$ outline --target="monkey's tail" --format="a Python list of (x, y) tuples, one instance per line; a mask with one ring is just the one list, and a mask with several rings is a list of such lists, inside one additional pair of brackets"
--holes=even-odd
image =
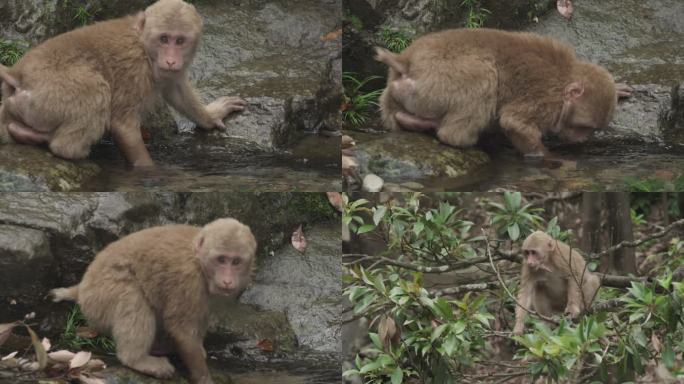
[(78, 284), (70, 287), (64, 288), (59, 288), (53, 289), (49, 292), (48, 297), (50, 297), (53, 302), (59, 302), (65, 300), (73, 301), (77, 301), (78, 297)]
[(20, 87), (20, 83), (16, 78), (9, 74), (8, 70), (9, 69), (1, 64), (0, 65), (0, 79), (8, 84), (12, 87), (16, 89)]
[(384, 63), (396, 71), (401, 75), (406, 75), (408, 72), (408, 65), (402, 59), (399, 55), (392, 52), (383, 48), (375, 47), (376, 54), (375, 59), (379, 61)]

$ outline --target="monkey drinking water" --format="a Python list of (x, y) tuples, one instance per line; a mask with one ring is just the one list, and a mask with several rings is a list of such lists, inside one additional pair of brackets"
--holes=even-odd
[(153, 106), (156, 94), (161, 94), (168, 103), (203, 129), (225, 128), (223, 120), (231, 112), (244, 110), (246, 102), (236, 97), (222, 97), (205, 106), (201, 102), (188, 77), (188, 71), (202, 34), (203, 23), (194, 6), (179, 0), (160, 0), (136, 15), (98, 23), (71, 31), (48, 40), (29, 51), (17, 64), (10, 68), (0, 65), (0, 80), (2, 84), (2, 104), (0, 108), (0, 143), (16, 143), (34, 145), (47, 145), (53, 154), (66, 159), (81, 159), (87, 157), (92, 147), (109, 131), (128, 161), (135, 166), (151, 166), (153, 162), (144, 144), (140, 127), (142, 114)]
[(202, 343), (207, 327), (209, 294), (236, 298), (250, 283), (255, 263), (256, 241), (249, 227), (233, 219), (219, 219), (201, 228), (185, 225), (169, 225), (142, 230), (122, 238), (110, 244), (98, 254), (88, 268), (79, 284), (68, 288), (58, 288), (50, 291), (54, 301), (73, 300), (78, 303), (90, 326), (100, 332), (111, 334), (116, 344), (117, 356), (122, 363), (138, 371), (160, 378), (171, 378), (175, 369), (165, 357), (150, 356), (150, 351), (155, 341), (155, 336), (162, 331), (171, 338), (180, 357), (189, 370), (192, 383), (208, 384), (213, 383), (205, 360), (205, 353)]
[(419, 38), (401, 53), (397, 54), (378, 48), (376, 58), (389, 66), (388, 84), (380, 99), (383, 122), (387, 128), (427, 132), (435, 132), (440, 141), (456, 147), (474, 146), (483, 131), (496, 121), (518, 151), (528, 157), (540, 157), (549, 154), (542, 142), (543, 134), (553, 133), (571, 142), (583, 142), (596, 130), (607, 127), (613, 116), (618, 96), (629, 96), (630, 88), (616, 85), (610, 73), (600, 66), (579, 60), (570, 47), (553, 39), (529, 33), (509, 32), (490, 29), (456, 29), (429, 34)]

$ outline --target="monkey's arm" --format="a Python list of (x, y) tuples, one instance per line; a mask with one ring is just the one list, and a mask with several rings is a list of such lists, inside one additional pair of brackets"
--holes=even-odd
[(201, 128), (209, 130), (215, 128), (220, 128), (225, 129), (225, 125), (222, 120), (231, 112), (244, 110), (247, 102), (237, 97), (222, 97), (217, 99), (208, 105), (204, 106), (187, 78), (168, 85), (163, 89), (163, 95), (166, 101), (175, 109), (194, 122)]
[(153, 166), (154, 164), (145, 146), (140, 128), (140, 121), (134, 117), (120, 120), (113, 120), (111, 124), (112, 136), (120, 149), (126, 158), (134, 167)]
[(503, 110), (499, 123), (504, 133), (511, 141), (515, 148), (527, 158), (540, 158), (548, 156), (549, 152), (542, 143), (542, 134), (539, 128), (526, 122), (514, 114)]
[(533, 284), (529, 281), (529, 277), (525, 270), (523, 270), (517, 300), (519, 305), (516, 305), (515, 314), (515, 323), (513, 331), (514, 334), (522, 334), (524, 329), (524, 322), (527, 314), (527, 310), (531, 309), (533, 298)]

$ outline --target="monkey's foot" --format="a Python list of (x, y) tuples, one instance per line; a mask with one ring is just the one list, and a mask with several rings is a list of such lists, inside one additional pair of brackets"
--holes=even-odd
[(126, 362), (124, 364), (137, 371), (162, 379), (168, 379), (173, 377), (175, 370), (166, 357), (160, 357), (146, 356), (141, 358)]

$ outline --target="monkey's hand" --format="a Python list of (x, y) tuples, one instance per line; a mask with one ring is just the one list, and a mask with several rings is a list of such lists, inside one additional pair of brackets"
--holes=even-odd
[(626, 84), (622, 83), (616, 83), (615, 86), (618, 98), (618, 99), (631, 97), (633, 93), (633, 88)]
[(568, 304), (565, 309), (564, 312), (566, 315), (573, 319), (578, 317), (581, 311), (579, 306), (576, 304)]
[(226, 129), (223, 119), (232, 112), (243, 111), (247, 105), (246, 101), (238, 97), (221, 97), (206, 106), (207, 111), (211, 117), (215, 125), (214, 127), (222, 129)]
[(513, 330), (513, 334), (516, 335), (522, 335), (524, 331), (524, 324), (521, 323), (521, 324), (516, 323)]

